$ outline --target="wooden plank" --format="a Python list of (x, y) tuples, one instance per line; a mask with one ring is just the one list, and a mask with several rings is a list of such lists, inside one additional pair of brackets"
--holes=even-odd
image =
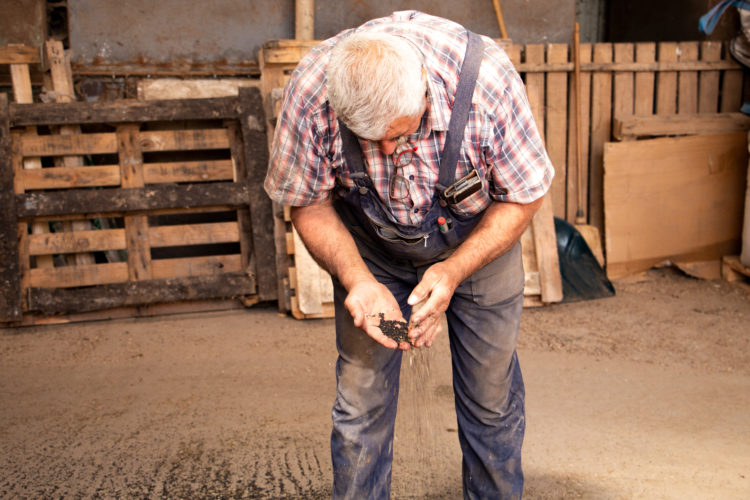
[(561, 301), (563, 297), (562, 288), (562, 281), (560, 272), (552, 205), (553, 201), (548, 194), (544, 199), (540, 208), (532, 220), (531, 226), (533, 230), (534, 246), (538, 268), (542, 303), (552, 303)]
[(619, 143), (607, 143), (605, 150), (605, 185), (607, 272), (610, 279), (642, 271), (667, 259), (677, 262), (714, 259), (737, 251), (740, 239), (748, 156), (746, 132), (729, 134), (689, 136), (677, 138), (662, 138)]
[(176, 185), (166, 184), (127, 189), (111, 190), (86, 190), (72, 189), (67, 191), (30, 193), (16, 195), (16, 209), (18, 218), (24, 220), (32, 218), (57, 217), (76, 215), (113, 214), (170, 209), (223, 206), (232, 207), (246, 206), (249, 194), (249, 189), (246, 183), (220, 183)]
[(139, 146), (142, 152), (184, 151), (193, 150), (204, 150), (225, 149), (229, 147), (229, 141), (226, 129), (204, 129), (182, 130), (150, 131), (143, 131), (138, 134), (138, 138)]
[(272, 40), (265, 43), (262, 48), (263, 54), (262, 59), (267, 64), (288, 64), (295, 65), (314, 47), (321, 42), (317, 41), (285, 40)]
[[(613, 116), (618, 117), (632, 115), (634, 112), (634, 76), (632, 72), (628, 71), (617, 71), (614, 76), (614, 90), (613, 95), (614, 99), (613, 106)], [(633, 44), (618, 43), (614, 45), (614, 58), (615, 62), (623, 62), (627, 63), (633, 61)]]
[[(603, 153), (604, 143), (610, 140), (610, 136), (612, 109), (612, 74), (599, 72), (592, 75), (591, 129), (590, 162), (589, 167), (589, 224), (596, 226), (599, 230), (600, 234), (604, 234), (603, 185)], [(595, 61), (606, 62), (611, 61), (613, 57), (613, 49), (611, 44), (595, 44), (593, 57)]]
[[(72, 102), (76, 100), (69, 55), (65, 53), (62, 42), (58, 40), (51, 40), (44, 43), (47, 63), (49, 67), (53, 88), (57, 102), (62, 103)], [(63, 223), (63, 231), (86, 231), (93, 228), (89, 220), (75, 220)], [(68, 256), (72, 264), (80, 265), (87, 264), (95, 264), (95, 259), (91, 253), (78, 253), (73, 256)], [(58, 164), (64, 167), (76, 167), (85, 163), (82, 156), (66, 156), (57, 159)], [(58, 128), (61, 135), (76, 135), (82, 133), (79, 125), (64, 125)]]
[[(657, 74), (656, 87), (656, 114), (664, 115), (675, 114), (677, 110), (677, 72), (671, 71), (662, 71)], [(677, 61), (677, 44), (673, 42), (662, 42), (658, 44), (658, 57), (660, 61), (667, 62)]]
[(160, 79), (138, 79), (137, 88), (138, 100), (189, 99), (227, 97), (237, 96), (239, 87), (260, 85), (258, 80), (234, 78), (208, 79), (164, 78)]
[(112, 186), (119, 186), (121, 181), (120, 176), (120, 169), (118, 165), (101, 165), (103, 166), (75, 167), (49, 167), (42, 169), (23, 171), (23, 186), (28, 190), (61, 189)]
[(148, 163), (144, 164), (144, 180), (146, 184), (151, 184), (181, 182), (201, 182), (233, 180), (233, 166), (231, 160), (216, 160), (212, 161), (195, 161)]
[(128, 281), (128, 264), (123, 262), (47, 268), (33, 268), (29, 270), (29, 287), (46, 287), (59, 289), (73, 287), (90, 286)]
[[(680, 114), (687, 114), (692, 115), (698, 112), (698, 75), (696, 71), (682, 71), (678, 73), (678, 96), (677, 112)], [(680, 62), (698, 60), (699, 52), (699, 42), (681, 42), (677, 44), (678, 59)]]
[(522, 258), (524, 273), (524, 296), (534, 295), (539, 296), (541, 293), (541, 287), (534, 243), (532, 226), (530, 224), (521, 236)]
[[(546, 141), (545, 132), (546, 132), (545, 123), (545, 75), (540, 73), (538, 74), (527, 74), (525, 78), (526, 82), (526, 90), (530, 106), (534, 120), (542, 138)], [(525, 61), (538, 63), (544, 62), (544, 45), (540, 44), (527, 44), (525, 50)]]
[(19, 263), (19, 252), (18, 223), (15, 212), (13, 193), (14, 193), (13, 168), (11, 161), (10, 132), (7, 94), (0, 93), (0, 260), (2, 264), (0, 268), (0, 321), (17, 321), (21, 319), (23, 310)]
[(68, 135), (24, 135), (21, 144), (21, 153), (24, 157), (35, 156), (53, 156), (99, 154), (111, 154), (117, 152), (117, 140), (114, 133), (92, 133), (90, 134)]
[(105, 229), (97, 230), (55, 233), (40, 235), (29, 235), (28, 242), (30, 255), (47, 255), (59, 253), (65, 254), (72, 253), (126, 249), (125, 233), (123, 229)]
[[(24, 64), (10, 64), (10, 70), (13, 87), (14, 97), (16, 102), (26, 104), (33, 103), (33, 95), (28, 65)], [(37, 157), (22, 158), (23, 169), (41, 169), (42, 165), (41, 158)], [(31, 230), (33, 234), (40, 234), (49, 233), (49, 227), (47, 224), (38, 222), (31, 222)], [(36, 259), (36, 265), (39, 267), (51, 267), (54, 265), (52, 256), (43, 256)], [(30, 264), (28, 264), (28, 255), (23, 254), (19, 255), (22, 262), (22, 269), (26, 269)], [(20, 176), (16, 176), (17, 180), (15, 185), (17, 195), (23, 188)], [(30, 136), (36, 135), (37, 132), (35, 127), (27, 127), (25, 131), (25, 135)], [(22, 223), (19, 227), (19, 233), (26, 233), (26, 223)], [(13, 152), (13, 156), (20, 156), (14, 139)], [(22, 283), (26, 277), (22, 276)]]
[(149, 239), (151, 248), (190, 245), (209, 244), (227, 242), (237, 242), (239, 238), (239, 230), (236, 222), (223, 222), (219, 223), (187, 224), (149, 227)]
[(33, 64), (37, 64), (41, 62), (41, 56), (39, 48), (31, 46), (17, 44), (17, 45), (0, 46), (0, 64), (21, 64), (26, 65)]
[[(253, 237), (253, 226), (251, 214), (247, 206), (237, 210), (237, 221), (239, 236), (240, 249), (243, 269), (250, 273), (256, 273), (256, 260), (254, 256)], [(235, 121), (227, 121), (225, 125), (227, 129), (230, 142), (230, 150), (234, 181), (247, 179), (247, 171), (245, 160), (241, 126)]]
[(242, 88), (239, 92), (241, 115), (240, 121), (245, 152), (244, 163), (247, 174), (248, 196), (250, 212), (252, 219), (252, 245), (257, 275), (258, 293), (259, 300), (274, 300), (277, 296), (276, 281), (277, 277), (274, 253), (275, 248), (273, 234), (267, 229), (273, 226), (273, 218), (271, 201), (263, 190), (263, 186), (269, 158), (261, 95), (257, 88)]
[(221, 98), (143, 101), (129, 100), (120, 100), (114, 101), (61, 103), (14, 104), (10, 105), (10, 118), (11, 126), (63, 125), (70, 124), (105, 123), (123, 123), (161, 121), (237, 119), (239, 110), (237, 99), (233, 97), (223, 97)]
[[(734, 70), (729, 69), (724, 71), (722, 81), (721, 99), (720, 108), (720, 112), (735, 112), (739, 110), (743, 102), (743, 71), (738, 69)], [(727, 47), (725, 45), (725, 58), (730, 58), (731, 56)]]
[[(726, 60), (684, 62), (636, 62), (630, 61), (611, 62), (607, 63), (594, 62), (583, 64), (580, 70), (594, 72), (650, 72), (673, 71), (720, 71), (741, 69), (741, 65), (735, 61)], [(516, 70), (520, 73), (543, 72), (569, 72), (574, 70), (574, 64), (567, 63), (551, 63), (535, 64), (523, 63), (517, 66)]]
[[(179, 277), (211, 275), (216, 275), (243, 270), (241, 263), (241, 256), (237, 254), (224, 255), (160, 259), (152, 260), (152, 270), (154, 279), (163, 279)], [(240, 294), (234, 293), (233, 297)], [(254, 293), (253, 291), (247, 293)]]
[[(152, 274), (148, 219), (147, 215), (125, 215), (124, 220), (125, 233), (128, 258), (128, 281), (135, 281), (151, 279)], [(142, 143), (139, 131), (140, 125), (135, 124), (118, 125), (116, 134), (121, 172), (121, 183), (123, 188), (142, 188), (145, 184), (143, 176), (143, 160), (141, 148)]]
[[(293, 228), (294, 255), (295, 261), (295, 285), (294, 289), (297, 307), (302, 316), (323, 314), (325, 303), (333, 303), (333, 285), (330, 276), (321, 268), (316, 263), (305, 247), (296, 230)], [(291, 312), (295, 313), (294, 307)]]
[[(654, 111), (655, 72), (644, 71), (635, 73), (635, 94), (634, 111), (636, 115), (651, 115)], [(652, 42), (635, 43), (635, 58), (638, 63), (651, 63), (655, 61), (656, 53), (656, 44)]]
[[(546, 148), (550, 158), (556, 170), (556, 174), (550, 189), (553, 205), (553, 211), (556, 216), (564, 218), (566, 213), (566, 179), (568, 169), (566, 163), (567, 126), (567, 74), (563, 72), (551, 72), (547, 74), (546, 97)], [(549, 44), (547, 48), (547, 62), (553, 62), (568, 61), (568, 46), (564, 44)]]
[[(720, 75), (719, 71), (702, 71), (699, 75), (699, 100), (698, 109), (699, 113), (716, 113), (719, 109), (719, 79)], [(720, 60), (722, 46), (721, 42), (711, 41), (706, 41), (701, 43), (701, 61), (716, 61)]]
[(619, 140), (630, 140), (640, 137), (649, 137), (672, 135), (682, 135), (715, 134), (750, 130), (750, 116), (740, 113), (703, 113), (705, 114), (683, 115), (649, 116), (638, 116), (615, 119), (613, 129), (613, 136)]
[(115, 283), (88, 288), (72, 289), (34, 288), (29, 290), (29, 306), (31, 310), (47, 314), (79, 313), (117, 307), (166, 302), (185, 301), (251, 294), (255, 288), (255, 280), (243, 272), (235, 272), (170, 279), (159, 279), (127, 283)]
[[(581, 105), (580, 113), (581, 121), (580, 128), (576, 123), (576, 106), (578, 106), (575, 87), (574, 76), (571, 80), (569, 96), (570, 105), (568, 115), (568, 165), (566, 193), (568, 202), (566, 206), (566, 220), (575, 221), (578, 206), (579, 186), (582, 191), (583, 204), (581, 208), (586, 216), (588, 212), (588, 171), (591, 98), (591, 73), (580, 71), (581, 89)], [(590, 44), (580, 44), (581, 62), (591, 60), (592, 54), (592, 48)], [(580, 129), (581, 139), (580, 137), (581, 151), (580, 157), (581, 165), (581, 180), (579, 184), (579, 174), (577, 165), (578, 143), (576, 136)]]

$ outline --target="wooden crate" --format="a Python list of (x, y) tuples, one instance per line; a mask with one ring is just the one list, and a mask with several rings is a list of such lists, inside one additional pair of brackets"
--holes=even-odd
[[(8, 104), (6, 95), (0, 99), (0, 156), (2, 259), (0, 321), (18, 322), (29, 316), (75, 314), (114, 308), (148, 306), (159, 303), (244, 297), (247, 302), (277, 299), (273, 240), (266, 228), (271, 226), (271, 205), (261, 188), (268, 157), (260, 92), (255, 88), (243, 89), (237, 98), (175, 100), (171, 101), (49, 104)], [(41, 224), (51, 227), (83, 219), (92, 222), (94, 230), (36, 233), (28, 229)], [(42, 134), (43, 129), (76, 124), (82, 132), (68, 135)], [(96, 262), (82, 265), (67, 257), (84, 252), (95, 255)], [(58, 167), (55, 158), (80, 157), (81, 165)], [(41, 158), (43, 169), (24, 169), (27, 158)], [(54, 265), (38, 266), (43, 259)], [(26, 133), (33, 126), (40, 132)]]

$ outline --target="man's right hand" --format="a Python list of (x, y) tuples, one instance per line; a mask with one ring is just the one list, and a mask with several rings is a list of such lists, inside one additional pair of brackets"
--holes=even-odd
[(374, 280), (364, 280), (357, 283), (350, 289), (344, 304), (353, 318), (355, 326), (361, 329), (374, 340), (385, 347), (391, 349), (409, 350), (410, 344), (406, 342), (399, 343), (384, 334), (377, 325), (375, 318), (379, 318), (379, 313), (384, 313), (384, 319), (402, 321), (404, 320), (397, 302), (387, 287)]

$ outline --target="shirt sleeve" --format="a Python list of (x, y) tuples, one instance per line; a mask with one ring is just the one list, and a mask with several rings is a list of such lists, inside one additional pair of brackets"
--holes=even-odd
[(485, 155), (489, 171), (490, 187), (490, 196), (496, 201), (506, 201), (526, 204), (541, 198), (549, 189), (555, 172), (533, 118), (522, 81), (515, 71), (510, 71), (508, 75), (507, 86), (499, 92), (497, 104), (489, 115), (490, 140)]
[(314, 77), (301, 72), (295, 72), (285, 89), (284, 96), (274, 135), (269, 165), (264, 184), (264, 188), (271, 199), (280, 205), (293, 206), (305, 206), (321, 202), (327, 199), (335, 185), (335, 178), (329, 156), (331, 136), (330, 127), (321, 108), (328, 105), (320, 98), (324, 81), (320, 81), (310, 84), (309, 80)]

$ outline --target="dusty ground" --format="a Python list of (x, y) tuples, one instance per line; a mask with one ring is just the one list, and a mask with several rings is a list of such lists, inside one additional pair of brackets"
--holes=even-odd
[[(228, 312), (0, 330), (0, 498), (324, 498), (329, 495), (331, 470), (328, 446), (335, 354), (332, 320), (300, 321), (281, 316), (270, 306)], [(693, 280), (669, 269), (650, 271), (645, 282), (617, 284), (616, 298), (525, 310), (519, 352), (527, 384), (526, 498), (657, 499), (750, 499), (750, 296), (722, 282)], [(460, 498), (460, 461), (451, 391), (446, 334), (431, 350), (405, 356), (393, 482), (394, 498)]]

